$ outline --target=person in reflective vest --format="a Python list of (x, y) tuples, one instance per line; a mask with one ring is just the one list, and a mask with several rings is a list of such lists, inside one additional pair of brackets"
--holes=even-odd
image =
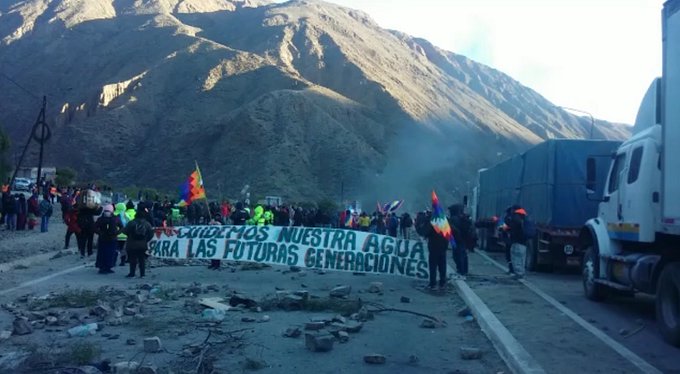
[(253, 212), (253, 216), (248, 220), (247, 224), (250, 225), (257, 225), (261, 226), (265, 224), (264, 210), (262, 206), (258, 205), (254, 210)]

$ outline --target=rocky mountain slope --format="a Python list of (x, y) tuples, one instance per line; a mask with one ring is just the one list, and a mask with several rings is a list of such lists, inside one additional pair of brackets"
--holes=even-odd
[[(13, 0), (0, 3), (0, 71), (37, 95), (47, 94), (48, 112), (54, 135), (47, 150), (48, 163), (71, 166), (90, 179), (101, 178), (119, 184), (149, 185), (169, 189), (183, 181), (196, 160), (201, 166), (209, 194), (236, 197), (244, 184), (251, 184), (253, 196), (280, 195), (288, 199), (347, 198), (369, 201), (405, 198), (419, 205), (426, 202), (429, 190), (436, 187), (448, 201), (459, 198), (478, 168), (488, 166), (547, 137), (583, 138), (590, 129), (590, 120), (568, 114), (530, 89), (498, 71), (403, 33), (382, 29), (366, 13), (318, 1), (294, 1), (273, 5), (262, 1), (195, 0)], [(39, 108), (39, 100), (0, 77), (0, 121), (16, 144), (23, 142)], [(624, 138), (630, 132), (627, 126), (597, 121), (595, 138)]]

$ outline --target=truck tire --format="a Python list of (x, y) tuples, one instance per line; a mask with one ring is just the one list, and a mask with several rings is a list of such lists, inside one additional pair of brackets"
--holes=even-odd
[(537, 259), (538, 261), (538, 254), (536, 246), (536, 240), (533, 238), (527, 241), (526, 268), (529, 271), (536, 271), (538, 268)]
[(664, 268), (659, 278), (658, 282), (656, 300), (656, 318), (662, 337), (669, 343), (675, 346), (680, 346), (680, 263), (670, 263)]
[(594, 280), (599, 273), (599, 256), (596, 250), (591, 245), (586, 250), (583, 258), (582, 271), (583, 285), (586, 298), (595, 301), (600, 301), (604, 299), (606, 295), (606, 291), (604, 286), (595, 282)]

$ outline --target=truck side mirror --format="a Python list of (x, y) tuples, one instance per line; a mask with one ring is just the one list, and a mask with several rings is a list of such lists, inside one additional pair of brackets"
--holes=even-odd
[(586, 193), (589, 195), (593, 195), (596, 193), (597, 185), (597, 180), (596, 176), (597, 174), (596, 161), (594, 157), (590, 157), (587, 159), (586, 172)]

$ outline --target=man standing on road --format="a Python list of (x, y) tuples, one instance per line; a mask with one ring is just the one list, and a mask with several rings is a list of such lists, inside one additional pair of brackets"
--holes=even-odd
[(511, 245), (510, 250), (514, 271), (516, 275), (515, 278), (518, 279), (524, 278), (526, 263), (526, 253), (527, 249), (526, 244), (526, 237), (524, 228), (525, 220), (527, 213), (522, 207), (518, 209), (514, 210), (512, 217), (508, 225)]
[(428, 243), (429, 263), (429, 281), (428, 290), (434, 290), (437, 285), (437, 271), (439, 274), (439, 290), (445, 289), (447, 279), (446, 276), (446, 252), (449, 246), (449, 241), (443, 236), (435, 231), (430, 223), (431, 215), (428, 211), (416, 223), (416, 229), (419, 234), (426, 239)]
[(52, 204), (49, 195), (45, 194), (42, 200), (39, 205), (39, 209), (41, 220), (41, 232), (48, 232), (48, 228), (49, 220), (53, 212)]
[(143, 204), (139, 204), (134, 219), (128, 223), (124, 230), (125, 235), (127, 236), (126, 249), (129, 265), (129, 274), (125, 277), (130, 278), (135, 276), (137, 266), (139, 263), (139, 275), (142, 279), (145, 275), (145, 268), (146, 252), (148, 248), (148, 243), (153, 237), (154, 233), (153, 228), (150, 223), (151, 218), (149, 212)]
[(468, 273), (468, 258), (467, 251), (473, 249), (477, 239), (471, 219), (464, 212), (464, 204), (456, 204), (449, 207), (450, 223), (456, 243), (456, 248), (453, 249), (453, 259), (456, 265), (457, 273), (462, 276), (466, 276)]

